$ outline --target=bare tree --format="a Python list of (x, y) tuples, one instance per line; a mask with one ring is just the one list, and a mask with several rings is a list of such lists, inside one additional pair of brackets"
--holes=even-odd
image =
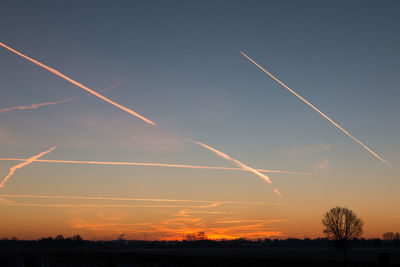
[(349, 245), (349, 241), (356, 238), (362, 236), (363, 232), (363, 227), (364, 223), (352, 210), (345, 208), (339, 207), (335, 207), (328, 211), (324, 216), (322, 220), (322, 223), (324, 227), (323, 231), (327, 236), (330, 240), (335, 240), (337, 245), (339, 249), (343, 251), (344, 255), (344, 259), (347, 260), (347, 250)]
[(387, 232), (383, 234), (383, 239), (386, 240), (394, 240), (395, 238), (395, 234), (392, 232)]
[(195, 233), (192, 233), (186, 234), (185, 239), (188, 241), (197, 241), (208, 240), (208, 237), (206, 233), (204, 232), (199, 232)]

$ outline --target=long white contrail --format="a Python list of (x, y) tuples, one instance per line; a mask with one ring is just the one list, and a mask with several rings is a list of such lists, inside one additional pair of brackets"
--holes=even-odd
[[(104, 165), (109, 165), (142, 166), (165, 167), (181, 168), (198, 169), (224, 170), (243, 171), (248, 171), (241, 168), (224, 167), (216, 166), (207, 166), (191, 165), (177, 164), (155, 163), (129, 162), (112, 162), (90, 161), (61, 160), (41, 159), (37, 159), (33, 162), (49, 163), (74, 164), (81, 164)], [(275, 173), (305, 175), (322, 175), (317, 173), (295, 172), (289, 171), (269, 170), (263, 169), (256, 169), (257, 171), (265, 173)], [(29, 159), (11, 158), (0, 158), (0, 161), (26, 161)]]
[(57, 148), (55, 147), (53, 147), (48, 150), (40, 153), (40, 154), (33, 156), (25, 161), (21, 163), (10, 168), (9, 173), (2, 181), (0, 184), (0, 188), (4, 187), (4, 185), (14, 173), (17, 170), (25, 166), (30, 164), (37, 159), (49, 153), (55, 149)]
[(42, 63), (23, 54), (0, 42), (0, 45), (12, 52), (38, 65), (43, 68), (64, 79), (75, 85), (92, 94), (96, 96), (104, 101), (109, 103), (130, 114), (137, 117), (150, 124), (154, 126), (156, 124), (150, 120), (132, 110), (117, 103), (111, 100), (95, 91), (76, 81), (68, 77), (56, 70), (47, 66)]
[[(192, 142), (198, 144), (214, 153), (218, 156), (232, 162), (236, 165), (240, 167), (244, 170), (251, 172), (255, 174), (265, 181), (270, 184), (272, 183), (269, 177), (263, 174), (257, 170), (244, 164), (241, 162), (218, 150), (201, 142), (185, 138)], [(282, 197), (282, 194), (276, 189), (274, 189), (274, 191), (278, 196)]]
[(52, 102), (36, 103), (24, 106), (19, 106), (6, 108), (0, 109), (0, 112), (7, 112), (15, 110), (23, 110), (32, 109), (36, 109), (40, 107), (47, 106), (64, 103), (74, 100), (71, 98), (61, 100)]
[[(27, 56), (0, 42), (0, 45), (12, 52), (36, 64), (45, 69), (62, 78), (83, 89), (105, 101), (143, 120), (148, 123), (152, 125), (156, 125), (155, 123), (130, 109), (123, 106), (109, 99), (87, 87), (75, 81), (56, 70), (47, 66), (42, 63)], [(271, 183), (270, 179), (256, 170), (238, 161), (233, 159), (229, 157), (222, 157), (233, 162), (238, 166), (246, 170), (254, 173), (260, 177), (267, 182)], [(216, 150), (213, 150), (201, 143), (188, 139), (193, 142), (203, 146), (215, 153)], [(223, 153), (218, 151), (219, 153)]]
[(3, 205), (12, 206), (17, 206), (38, 207), (100, 207), (121, 208), (210, 208), (215, 207), (212, 205), (195, 206), (177, 205), (125, 205), (115, 204), (117, 205), (111, 204), (53, 204), (31, 203), (20, 203), (8, 202), (10, 203), (6, 203)]
[(240, 51), (241, 54), (253, 63), (264, 72), (289, 91), (300, 99), (305, 103), (316, 111), (335, 126), (351, 138), (358, 143), (374, 156), (380, 160), (388, 165), (390, 165), (390, 163), (381, 157), (371, 149), (359, 140), (354, 137), (347, 131), (335, 122), (328, 116), (321, 111), (305, 99), (293, 90), (287, 86), (277, 78), (248, 56), (244, 53)]
[(151, 198), (140, 198), (118, 197), (113, 197), (91, 196), (70, 196), (48, 195), (36, 195), (14, 194), (0, 194), (1, 198), (15, 198), (19, 199), (22, 198), (45, 199), (55, 199), (86, 200), (92, 200), (97, 201), (95, 200), (106, 201), (128, 201), (151, 202), (172, 202), (195, 203), (206, 203), (211, 204), (215, 206), (215, 203), (221, 204), (227, 204), (250, 205), (280, 205), (283, 203), (265, 202), (247, 202), (231, 201), (209, 200), (201, 200), (179, 199), (173, 199)]

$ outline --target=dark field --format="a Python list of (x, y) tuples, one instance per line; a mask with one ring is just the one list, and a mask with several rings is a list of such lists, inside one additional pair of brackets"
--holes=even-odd
[(357, 248), (350, 250), (347, 265), (343, 261), (343, 254), (336, 250), (331, 248), (253, 248), (181, 248), (141, 249), (137, 248), (131, 249), (114, 249), (100, 250), (96, 249), (66, 250), (44, 249), (34, 248), (0, 252), (0, 267), (6, 267), (10, 266), (21, 267), (38, 266), (42, 267), (55, 266), (59, 267), (80, 266), (84, 267), (113, 266), (123, 267), (134, 266), (146, 267), (179, 266), (400, 266), (400, 248)]

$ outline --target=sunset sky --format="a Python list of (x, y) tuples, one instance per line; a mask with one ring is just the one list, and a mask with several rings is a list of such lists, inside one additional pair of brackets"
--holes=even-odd
[[(313, 237), (323, 236), (321, 220), (324, 213), (334, 206), (345, 206), (356, 212), (365, 222), (365, 237), (377, 237), (388, 231), (400, 231), (400, 104), (399, 74), (400, 68), (400, 2), (396, 1), (117, 1), (7, 1), (0, 2), (0, 86), (0, 237), (30, 239), (61, 234), (68, 236), (79, 234), (87, 240), (111, 240), (123, 233), (130, 239), (165, 240), (181, 239), (188, 233), (204, 231), (211, 239)], [(370, 152), (247, 59), (240, 50), (366, 146)], [(11, 51), (6, 46), (42, 63), (83, 86), (78, 86)], [(101, 93), (103, 100), (81, 87)]]

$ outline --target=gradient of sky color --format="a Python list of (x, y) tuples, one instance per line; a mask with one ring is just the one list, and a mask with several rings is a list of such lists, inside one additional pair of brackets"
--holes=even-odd
[[(175, 169), (156, 167), (108, 166), (35, 163), (18, 170), (1, 190), (0, 195), (12, 194), (203, 200), (215, 203), (155, 203), (150, 201), (14, 198), (0, 196), (0, 237), (36, 238), (56, 234), (80, 234), (87, 239), (114, 239), (122, 232), (132, 238), (167, 239), (181, 238), (187, 232), (204, 231), (214, 238), (256, 237), (322, 237), (321, 217), (325, 211), (339, 204), (352, 209), (365, 220), (365, 237), (379, 236), (386, 231), (399, 231), (400, 219), (399, 173), (400, 153), (400, 95), (398, 79), (400, 56), (399, 18), (400, 4), (396, 1), (91, 1), (1, 1), (0, 6), (0, 41), (25, 54), (44, 63), (96, 91), (120, 85), (104, 95), (156, 122), (161, 127), (153, 127), (106, 103), (5, 49), (0, 48), (0, 109), (73, 98), (72, 101), (30, 110), (16, 110), (0, 113), (0, 157), (28, 158), (55, 146), (59, 147), (42, 159), (149, 162), (234, 167), (231, 163), (181, 138), (179, 134), (198, 140), (218, 149), (254, 168), (321, 173), (313, 175), (269, 174), (273, 187), (251, 173), (217, 170)], [(392, 164), (389, 168), (288, 92), (241, 55), (238, 50), (243, 51)], [(0, 161), (0, 177), (5, 177), (10, 167), (21, 162)], [(272, 191), (278, 187), (284, 196), (280, 199)], [(219, 203), (226, 201), (242, 203)]]

